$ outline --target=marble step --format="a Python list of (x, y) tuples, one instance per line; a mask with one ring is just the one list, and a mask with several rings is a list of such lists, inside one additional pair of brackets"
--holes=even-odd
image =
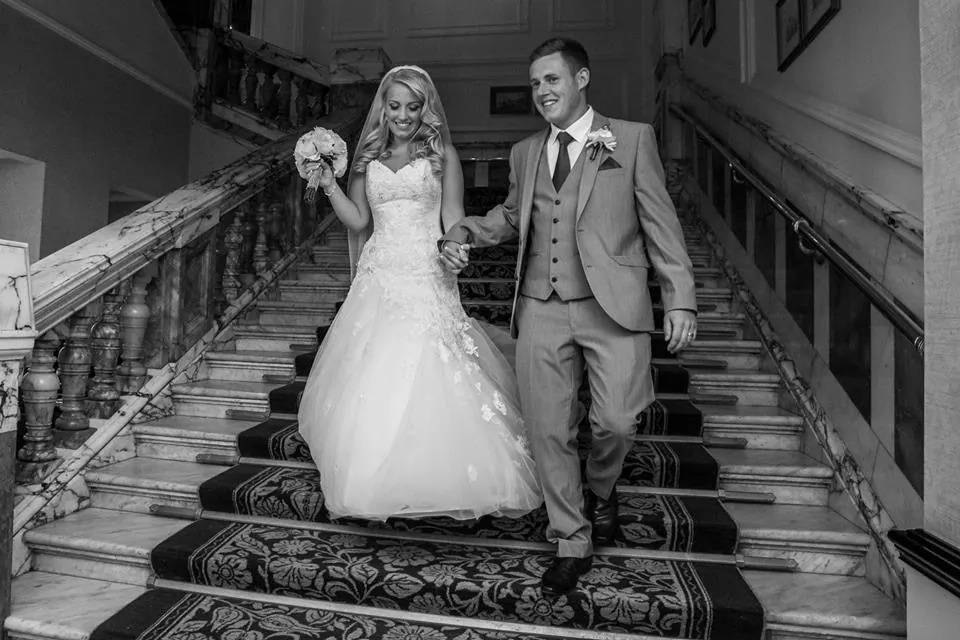
[(787, 574), (744, 570), (743, 575), (760, 600), (765, 612), (766, 640), (898, 640), (907, 638), (906, 613), (902, 606), (862, 578), (811, 574)]
[(146, 587), (39, 571), (31, 571), (13, 580), (11, 591), (11, 613), (4, 623), (8, 640), (87, 640), (94, 629), (137, 597), (146, 592)]
[(311, 253), (312, 260), (315, 265), (336, 265), (349, 267), (349, 254), (346, 246), (339, 247), (335, 246), (330, 247), (322, 245), (319, 245), (314, 247)]
[(236, 324), (234, 331), (237, 350), (246, 351), (250, 350), (285, 351), (291, 351), (291, 345), (295, 345), (302, 350), (312, 350), (318, 347), (315, 328), (297, 325), (281, 324), (266, 324), (245, 322)]
[(745, 439), (747, 448), (793, 451), (799, 449), (804, 431), (804, 422), (800, 416), (776, 406), (756, 406), (740, 404), (732, 405), (714, 405), (698, 404), (704, 415), (704, 426), (703, 433), (704, 437), (727, 438)]
[(348, 264), (336, 265), (324, 264), (320, 265), (309, 262), (304, 262), (299, 264), (288, 273), (296, 279), (302, 282), (318, 282), (323, 283), (348, 285), (350, 282), (350, 270)]
[(335, 313), (335, 304), (344, 298), (345, 294), (336, 298), (323, 301), (313, 302), (284, 300), (276, 301), (267, 301), (261, 300), (256, 303), (256, 311), (260, 325), (280, 324), (310, 327), (312, 329), (320, 325), (329, 324)]
[(862, 529), (828, 507), (799, 505), (728, 503), (725, 507), (738, 525), (740, 540), (737, 551), (743, 555), (794, 560), (800, 572), (839, 575), (863, 576), (865, 572), (865, 557), (872, 538)]
[(286, 378), (292, 380), (296, 374), (294, 364), (295, 353), (288, 349), (281, 351), (251, 350), (237, 351), (215, 351), (207, 352), (204, 357), (204, 365), (209, 378), (217, 380), (229, 380), (249, 382), (264, 382), (264, 376), (271, 376), (275, 378)]
[[(117, 610), (125, 597), (133, 598), (141, 592), (135, 588), (145, 586), (150, 573), (149, 552), (159, 542), (187, 525), (186, 521), (91, 508), (31, 531), (24, 540), (34, 549), (38, 571), (19, 578), (14, 585), (13, 623), (22, 631), (49, 629), (68, 623), (95, 625), (92, 613), (102, 607), (103, 619)], [(767, 618), (767, 637), (781, 640), (810, 639), (873, 639), (902, 638), (905, 631), (902, 609), (861, 578), (828, 574), (743, 571), (744, 575), (763, 605)], [(99, 595), (98, 604), (79, 617), (74, 610), (55, 611), (50, 608), (68, 602), (77, 603), (86, 588), (86, 593)], [(63, 598), (65, 594), (76, 594), (78, 598)]]
[[(863, 579), (838, 576), (804, 575), (746, 571), (744, 576), (764, 605), (767, 631), (765, 640), (898, 640), (906, 638), (905, 611)], [(86, 640), (95, 628), (145, 591), (145, 587), (35, 571), (13, 580), (11, 614), (6, 621), (6, 629), (10, 640)]]
[(781, 380), (778, 374), (768, 373), (750, 370), (727, 369), (721, 370), (699, 369), (689, 367), (690, 379), (689, 390), (691, 394), (712, 394), (737, 396), (739, 404), (759, 406), (777, 406), (781, 389)]
[[(149, 572), (149, 550), (188, 524), (189, 520), (160, 517), (149, 513), (92, 507), (75, 513), (62, 520), (34, 529), (25, 536), (24, 541), (33, 553), (33, 565), (36, 570), (135, 584), (147, 578), (143, 571)], [(799, 560), (797, 570), (834, 575), (862, 575), (863, 559), (870, 539), (825, 508), (797, 507), (778, 507), (763, 504), (764, 514), (730, 511), (741, 530), (748, 532), (736, 553), (749, 556), (745, 548), (755, 549), (767, 558), (786, 558)], [(285, 526), (297, 526), (296, 522), (282, 521)], [(800, 531), (790, 528), (799, 524), (803, 527)], [(811, 513), (798, 512), (804, 509)]]
[[(778, 504), (826, 505), (832, 482), (832, 473), (829, 468), (800, 452), (762, 450), (709, 448), (709, 452), (719, 462), (719, 488), (757, 493), (773, 493)], [(180, 474), (197, 476), (205, 480), (224, 469), (220, 466), (191, 463), (182, 448), (178, 449), (174, 460), (138, 458), (121, 462), (89, 472), (87, 480), (92, 492), (96, 491), (92, 485), (97, 484), (105, 494), (124, 496), (128, 486), (139, 497), (153, 492), (157, 502), (165, 503), (164, 495), (168, 489), (175, 500), (184, 500), (190, 489), (181, 482)], [(221, 453), (226, 435), (221, 433), (207, 437), (206, 443), (221, 436)], [(92, 499), (94, 503), (112, 507), (113, 503), (104, 504), (96, 501), (110, 496), (104, 495)], [(154, 493), (153, 484), (152, 478), (164, 485)], [(176, 429), (177, 425), (171, 421), (164, 424), (165, 428)], [(201, 425), (195, 425), (184, 431), (197, 430)]]
[(722, 360), (727, 363), (727, 369), (756, 370), (766, 357), (766, 352), (761, 342), (757, 340), (717, 339), (705, 339), (697, 338), (680, 356), (681, 363), (684, 359), (705, 359)]
[(207, 418), (173, 415), (150, 422), (135, 424), (132, 429), (137, 456), (142, 457), (194, 462), (198, 454), (205, 453), (214, 454), (237, 455), (237, 438), (240, 433), (260, 423), (254, 421), (220, 418)]
[(150, 552), (159, 543), (188, 525), (188, 521), (136, 513), (124, 513), (98, 508), (86, 508), (54, 522), (29, 531), (24, 536), (24, 542), (31, 551), (34, 570), (145, 587), (152, 572), (150, 565)]
[(231, 414), (238, 412), (261, 415), (265, 420), (270, 414), (269, 401), (269, 392), (280, 385), (274, 382), (246, 382), (230, 380), (207, 380), (171, 385), (171, 394), (177, 415), (217, 418), (239, 417)]
[(325, 282), (294, 279), (286, 279), (279, 282), (280, 301), (319, 303), (334, 303), (342, 301), (346, 296), (349, 289), (349, 282), (343, 283), (329, 283)]
[(829, 492), (833, 485), (833, 473), (830, 468), (801, 452), (757, 449), (733, 449), (711, 448), (710, 453), (720, 464), (720, 487), (729, 490), (773, 493), (777, 504), (796, 504), (822, 506), (827, 504)]
[(150, 506), (154, 504), (195, 508), (198, 504), (198, 488), (204, 482), (225, 471), (229, 467), (185, 461), (138, 457), (87, 472), (85, 478), (90, 491), (90, 503), (92, 507), (112, 510), (146, 514), (150, 512)]

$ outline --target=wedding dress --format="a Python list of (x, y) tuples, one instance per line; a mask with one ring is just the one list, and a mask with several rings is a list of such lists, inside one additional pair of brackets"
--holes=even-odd
[(426, 158), (419, 158), (395, 172), (377, 159), (367, 165), (366, 191), (375, 229), (361, 251), (353, 284), (320, 348), (303, 393), (299, 411), (299, 428), (320, 471), (324, 498), (331, 515), (369, 518), (440, 516), (468, 519), (484, 515), (517, 516), (539, 507), (542, 501), (535, 468), (522, 422), (514, 373), (488, 335), (461, 307), (456, 277), (445, 270), (439, 259), (441, 183)]

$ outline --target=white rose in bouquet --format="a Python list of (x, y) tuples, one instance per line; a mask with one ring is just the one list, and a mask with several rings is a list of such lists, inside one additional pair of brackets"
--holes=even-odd
[(305, 197), (306, 200), (312, 202), (315, 197), (321, 174), (318, 163), (325, 162), (330, 166), (336, 178), (342, 177), (346, 171), (347, 165), (347, 151), (346, 142), (335, 132), (321, 127), (317, 127), (300, 137), (295, 146), (294, 155), (295, 162), (299, 175), (308, 181)]

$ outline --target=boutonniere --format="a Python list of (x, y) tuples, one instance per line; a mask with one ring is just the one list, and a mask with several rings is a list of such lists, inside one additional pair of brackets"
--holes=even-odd
[(602, 128), (591, 131), (587, 134), (585, 145), (592, 148), (590, 159), (594, 161), (601, 147), (605, 148), (609, 151), (613, 151), (617, 145), (617, 140), (610, 130), (609, 125), (604, 125)]

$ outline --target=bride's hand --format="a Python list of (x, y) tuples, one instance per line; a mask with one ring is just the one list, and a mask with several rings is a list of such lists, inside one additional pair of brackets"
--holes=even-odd
[(470, 245), (466, 244), (461, 244), (451, 241), (446, 241), (443, 246), (440, 257), (445, 266), (451, 273), (458, 274), (469, 264), (469, 253)]
[(321, 159), (316, 161), (309, 161), (305, 163), (306, 170), (312, 174), (315, 172), (318, 174), (318, 185), (321, 190), (328, 192), (336, 183), (332, 167), (327, 161)]

